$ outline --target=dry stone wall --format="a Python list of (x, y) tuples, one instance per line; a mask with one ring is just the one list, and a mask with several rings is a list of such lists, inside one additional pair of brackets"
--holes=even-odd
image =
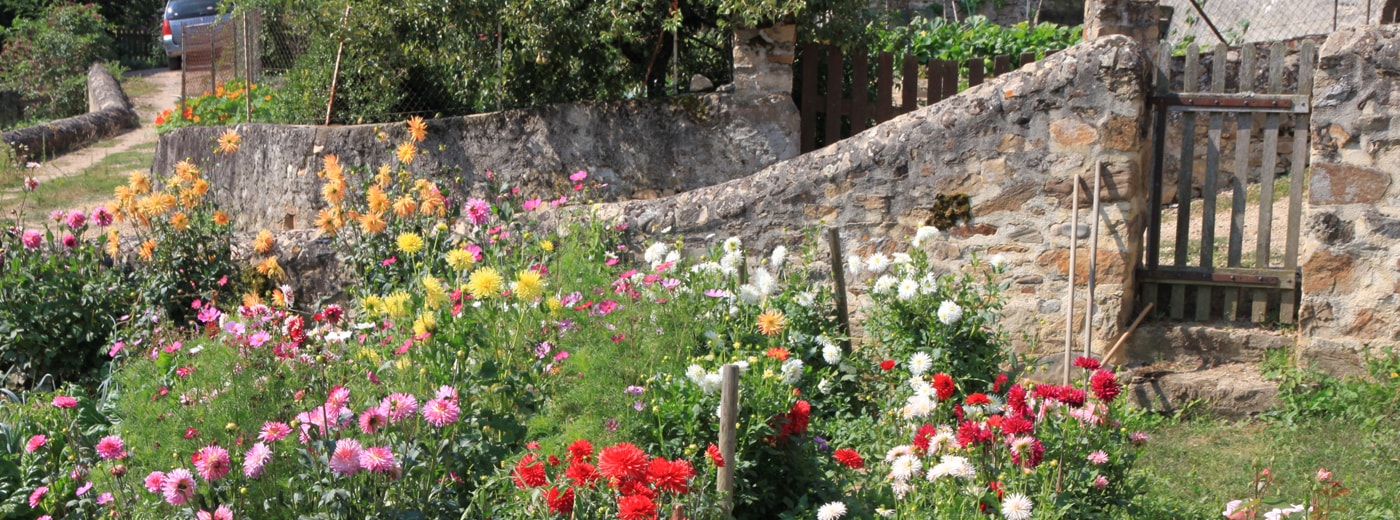
[[(773, 163), (798, 155), (798, 113), (788, 94), (742, 96), (717, 93), (652, 100), (576, 103), (428, 121), (429, 138), (420, 148), (427, 153), (415, 160), (412, 168), (440, 172), (438, 180), (455, 194), (485, 195), (485, 170), (493, 171), (497, 179), (520, 189), (525, 195), (546, 197), (569, 192), (568, 174), (581, 169), (610, 186), (603, 193), (605, 200), (654, 197), (682, 192), (745, 176)], [(310, 228), (323, 204), (320, 197), (321, 180), (315, 174), (325, 154), (336, 154), (345, 165), (372, 168), (393, 161), (393, 147), (407, 137), (405, 125), (370, 125), (331, 127), (250, 124), (236, 127), (244, 139), (240, 153), (224, 156), (214, 154), (214, 141), (226, 127), (189, 127), (161, 136), (152, 168), (158, 179), (165, 176), (179, 160), (188, 159), (205, 166), (215, 201), (231, 212), (237, 229)]]
[(1343, 29), (1330, 36), (1320, 50), (1319, 70), (1314, 79), (1312, 131), (1312, 170), (1305, 210), (1301, 253), (1303, 300), (1300, 312), (1300, 351), (1302, 360), (1336, 373), (1359, 372), (1364, 352), (1400, 345), (1400, 129), (1400, 26), (1388, 25)]
[(89, 106), (89, 113), (4, 133), (0, 141), (19, 151), (20, 155), (32, 158), (56, 156), (92, 143), (121, 134), (140, 125), (139, 119), (116, 78), (102, 64), (93, 64), (89, 69), (87, 82)]
[[(1087, 177), (1099, 160), (1105, 167), (1097, 273), (1099, 288), (1094, 328), (1097, 351), (1121, 332), (1133, 297), (1132, 266), (1141, 253), (1141, 239), (1146, 219), (1144, 162), (1147, 149), (1146, 99), (1148, 70), (1143, 48), (1125, 37), (1114, 36), (1082, 44), (942, 102), (905, 115), (833, 145), (769, 167), (749, 177), (664, 198), (603, 204), (590, 209), (602, 218), (625, 221), (640, 241), (677, 235), (692, 251), (712, 246), (730, 236), (740, 236), (749, 250), (766, 252), (777, 245), (799, 243), (805, 226), (837, 226), (847, 240), (846, 250), (863, 254), (904, 251), (914, 231), (932, 219), (936, 195), (967, 194), (973, 214), (971, 224), (946, 230), (946, 238), (926, 247), (944, 268), (960, 269), (974, 256), (1003, 255), (1009, 268), (1005, 278), (1011, 285), (1003, 325), (1010, 331), (1023, 331), (1044, 344), (1064, 340), (1063, 309), (1069, 266), (1070, 193), (1075, 175)], [(1086, 240), (1082, 239), (1075, 270), (1081, 285), (1088, 270)], [(1085, 223), (1089, 198), (1085, 189), (1080, 201)]]

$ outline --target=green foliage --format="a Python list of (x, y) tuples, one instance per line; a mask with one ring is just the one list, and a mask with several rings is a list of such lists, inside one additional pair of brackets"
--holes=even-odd
[(113, 42), (108, 33), (108, 24), (94, 5), (62, 4), (46, 10), (41, 17), (17, 20), (14, 26), (7, 30), (0, 54), (0, 63), (6, 63), (0, 70), (0, 88), (19, 91), (26, 105), (26, 118), (51, 120), (85, 113), (87, 108), (87, 70), (93, 63), (109, 58)]
[(1314, 369), (1297, 367), (1287, 353), (1281, 351), (1272, 354), (1271, 361), (1265, 364), (1266, 374), (1279, 382), (1280, 406), (1268, 412), (1268, 417), (1285, 424), (1292, 424), (1303, 420), (1321, 418), (1355, 422), (1359, 426), (1367, 428), (1394, 423), (1400, 416), (1400, 355), (1389, 349), (1378, 353), (1368, 353), (1365, 363), (1367, 373), (1357, 376), (1335, 377)]
[(220, 85), (214, 92), (207, 92), (190, 98), (184, 105), (184, 111), (179, 110), (180, 106), (169, 108), (157, 115), (154, 122), (158, 133), (165, 133), (181, 127), (197, 125), (212, 126), (235, 125), (248, 122), (247, 109), (250, 103), (255, 119), (266, 119), (265, 113), (280, 105), (275, 99), (281, 94), (275, 89), (263, 84), (253, 84), (250, 92), (241, 80), (234, 80)]
[(941, 18), (928, 19), (917, 16), (907, 25), (887, 30), (877, 27), (875, 37), (879, 49), (886, 52), (909, 53), (925, 61), (931, 59), (964, 62), (972, 58), (989, 58), (1001, 55), (1009, 55), (1016, 59), (1023, 53), (1032, 52), (1040, 56), (1050, 51), (1064, 49), (1078, 42), (1082, 36), (1082, 27), (1067, 27), (1047, 22), (1031, 27), (1027, 21), (1007, 27), (992, 24), (984, 16), (972, 16), (960, 24)]

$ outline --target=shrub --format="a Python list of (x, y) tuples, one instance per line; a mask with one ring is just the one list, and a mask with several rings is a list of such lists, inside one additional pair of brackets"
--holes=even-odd
[(954, 22), (941, 18), (916, 17), (906, 25), (887, 30), (877, 30), (875, 38), (883, 51), (899, 53), (904, 52), (919, 57), (922, 62), (932, 59), (964, 62), (972, 58), (990, 58), (1000, 55), (1008, 55), (1016, 59), (1023, 53), (1030, 52), (1041, 56), (1050, 51), (1065, 49), (1081, 40), (1082, 27), (1068, 27), (1046, 22), (1033, 26), (1026, 22), (1004, 27), (990, 23), (984, 16), (972, 16), (962, 23)]
[(235, 125), (250, 122), (247, 109), (251, 106), (254, 119), (268, 119), (266, 115), (277, 103), (277, 91), (263, 84), (246, 85), (240, 79), (219, 84), (214, 92), (205, 92), (188, 100), (183, 106), (178, 105), (163, 111), (156, 116), (154, 123), (159, 133), (165, 133), (181, 127), (196, 125), (213, 126)]
[(93, 63), (109, 58), (112, 45), (106, 22), (94, 5), (59, 3), (48, 9), (41, 18), (19, 20), (6, 33), (3, 49), (0, 49), (0, 61), (6, 64), (0, 71), (0, 88), (19, 91), (27, 106), (26, 118), (33, 120), (51, 120), (85, 113), (87, 109), (87, 70)]

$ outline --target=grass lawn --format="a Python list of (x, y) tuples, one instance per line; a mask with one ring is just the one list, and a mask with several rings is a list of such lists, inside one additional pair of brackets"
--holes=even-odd
[[(108, 155), (100, 161), (79, 174), (55, 178), (45, 182), (40, 190), (30, 194), (25, 204), (26, 221), (31, 222), (55, 209), (67, 210), (83, 204), (110, 198), (115, 187), (126, 182), (127, 174), (134, 170), (148, 170), (153, 159), (156, 142), (135, 145), (129, 150)], [(0, 223), (13, 223), (14, 212), (21, 200), (19, 190), (7, 190), (0, 197)], [(14, 186), (14, 181), (7, 184)]]

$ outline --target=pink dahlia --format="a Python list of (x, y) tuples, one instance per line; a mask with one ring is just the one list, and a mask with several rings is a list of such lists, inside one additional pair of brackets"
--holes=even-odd
[(355, 473), (361, 468), (360, 461), (360, 455), (363, 450), (361, 445), (356, 441), (352, 439), (339, 439), (328, 463), (334, 472), (344, 475), (350, 475)]
[(231, 510), (224, 505), (220, 505), (215, 511), (211, 513), (203, 510), (196, 512), (196, 520), (233, 520), (233, 515)]
[(100, 206), (93, 210), (91, 215), (91, 219), (96, 222), (99, 226), (103, 227), (110, 226), (113, 222), (114, 219), (112, 213), (104, 206)]
[(46, 486), (39, 486), (30, 494), (28, 503), (31, 508), (36, 508), (47, 492), (49, 488)]
[(344, 407), (348, 402), (350, 395), (349, 389), (342, 386), (334, 386), (326, 401), (326, 409), (338, 409)]
[(416, 398), (412, 394), (402, 393), (395, 393), (384, 398), (381, 402), (381, 406), (386, 409), (391, 423), (400, 421), (411, 416), (417, 411), (418, 405)]
[(64, 233), (63, 237), (61, 238), (61, 242), (64, 247), (70, 249), (77, 247), (78, 243), (78, 239), (70, 233)]
[(381, 473), (390, 472), (397, 468), (397, 461), (391, 450), (387, 447), (381, 446), (377, 446), (364, 449), (359, 456), (359, 465), (368, 471)]
[(33, 452), (47, 444), (47, 436), (40, 434), (31, 437), (26, 444), (26, 452)]
[(201, 478), (209, 482), (217, 481), (227, 475), (231, 469), (230, 456), (226, 449), (215, 445), (211, 445), (198, 450), (193, 457), (193, 462)]
[(454, 401), (443, 399), (434, 399), (425, 403), (422, 409), (422, 413), (425, 420), (434, 426), (441, 427), (456, 422), (458, 418), (460, 410)]
[(291, 429), (286, 423), (269, 421), (264, 423), (264, 425), (259, 435), (259, 439), (266, 442), (274, 442), (283, 438), (291, 433)]
[(52, 401), (52, 405), (59, 408), (75, 408), (78, 402), (73, 397), (67, 396), (55, 396)]
[(456, 403), (458, 400), (458, 393), (456, 389), (450, 386), (444, 385), (437, 390), (435, 397), (438, 399), (448, 400)]
[(117, 436), (106, 436), (99, 441), (96, 446), (96, 450), (99, 456), (105, 460), (113, 460), (122, 459), (127, 457), (127, 453), (124, 449), (124, 444), (121, 438)]
[(162, 488), (165, 477), (165, 472), (153, 471), (144, 479), (144, 485), (149, 492), (158, 493)]
[(65, 216), (66, 223), (69, 228), (75, 230), (82, 227), (86, 224), (87, 217), (86, 214), (79, 210), (72, 210)]
[(24, 231), (21, 238), (21, 241), (24, 246), (29, 249), (37, 249), (41, 242), (41, 235), (39, 231), (31, 229)]
[(184, 468), (177, 468), (166, 474), (161, 485), (161, 490), (164, 498), (169, 504), (177, 506), (187, 504), (193, 497), (195, 492), (196, 484), (192, 474)]
[(262, 474), (266, 465), (270, 460), (272, 453), (269, 447), (264, 442), (258, 442), (245, 452), (243, 466), (244, 475), (248, 478), (257, 478)]
[(360, 429), (366, 434), (373, 434), (382, 428), (387, 425), (389, 417), (385, 407), (383, 405), (368, 408), (361, 413), (358, 420)]
[(1096, 465), (1107, 463), (1109, 459), (1108, 455), (1102, 450), (1096, 450), (1087, 456), (1087, 460), (1093, 464)]

